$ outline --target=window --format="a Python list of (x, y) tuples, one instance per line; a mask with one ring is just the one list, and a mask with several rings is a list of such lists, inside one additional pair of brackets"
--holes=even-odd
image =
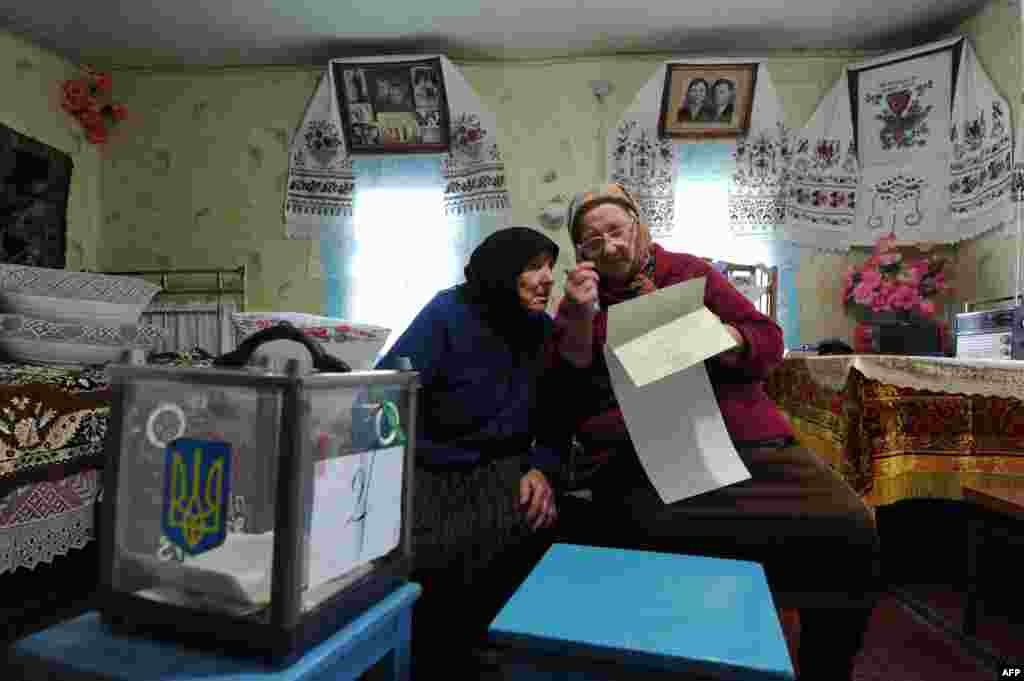
[(381, 325), (393, 330), (385, 349), (392, 344), (420, 310), (437, 292), (458, 282), (461, 269), (456, 264), (451, 225), (443, 214), (441, 187), (429, 189), (369, 189), (360, 191), (354, 217), (355, 248), (350, 261), (351, 284), (349, 288), (348, 315), (352, 321)]
[(353, 169), (359, 179), (354, 202), (354, 214), (350, 223), (338, 229), (325, 230), (321, 238), (321, 255), (326, 275), (325, 297), (328, 314), (355, 322), (380, 325), (393, 330), (382, 352), (390, 348), (422, 308), (438, 292), (464, 281), (463, 269), (473, 249), (492, 232), (507, 225), (507, 215), (486, 212), (457, 215), (444, 215), (444, 178), (436, 155), (359, 158), (353, 162)]
[(742, 264), (760, 264), (779, 267), (779, 280), (776, 300), (778, 321), (783, 328), (787, 348), (800, 344), (799, 309), (797, 303), (796, 272), (799, 267), (801, 250), (797, 245), (780, 240), (770, 231), (762, 237), (748, 236), (734, 237), (730, 223), (729, 194), (731, 179), (735, 171), (734, 142), (679, 143), (676, 148), (675, 229), (672, 235), (655, 240), (667, 250), (687, 253), (716, 260)]
[(656, 240), (667, 249), (719, 260), (734, 260), (736, 245), (729, 224), (728, 195), (729, 182), (735, 163), (732, 153), (736, 145), (732, 142), (680, 143), (676, 149), (676, 226), (673, 235)]

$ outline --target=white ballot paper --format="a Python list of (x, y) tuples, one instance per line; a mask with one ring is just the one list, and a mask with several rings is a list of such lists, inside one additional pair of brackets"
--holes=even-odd
[(735, 342), (715, 315), (704, 306), (704, 277), (677, 284), (608, 308), (607, 342), (604, 351), (613, 388), (639, 459), (663, 501), (669, 504), (751, 478), (749, 473), (732, 444), (714, 394), (703, 361), (735, 346)]

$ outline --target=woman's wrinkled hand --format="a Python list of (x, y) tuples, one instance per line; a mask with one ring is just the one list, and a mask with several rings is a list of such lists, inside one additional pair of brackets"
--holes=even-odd
[(738, 345), (721, 353), (718, 357), (724, 364), (732, 366), (741, 361), (745, 354), (746, 350), (746, 340), (740, 331), (735, 327), (729, 324), (722, 322), (726, 331)]
[(565, 302), (570, 307), (572, 312), (580, 316), (587, 316), (592, 317), (596, 312), (596, 303), (598, 299), (598, 288), (599, 276), (593, 262), (585, 261), (577, 264), (576, 268), (572, 270), (567, 270), (567, 276), (565, 286)]
[(520, 479), (520, 506), (526, 510), (526, 520), (531, 530), (535, 531), (542, 528), (551, 527), (557, 519), (557, 510), (555, 501), (554, 492), (544, 473), (537, 469), (532, 469)]

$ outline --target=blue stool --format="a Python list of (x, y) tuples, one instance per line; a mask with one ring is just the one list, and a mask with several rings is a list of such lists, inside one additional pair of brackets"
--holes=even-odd
[(309, 651), (293, 665), (284, 669), (275, 669), (259, 661), (216, 656), (184, 648), (172, 643), (133, 637), (113, 637), (101, 623), (98, 613), (92, 612), (25, 638), (12, 646), (8, 654), (8, 673), (0, 673), (3, 679), (89, 681), (307, 681), (314, 680), (353, 681), (393, 650), (393, 679), (404, 681), (410, 678), (410, 640), (412, 607), (422, 591), (418, 584), (407, 584), (390, 595), (333, 636)]
[(490, 641), (507, 652), (506, 672), (516, 679), (610, 680), (617, 679), (717, 678), (750, 681), (782, 681), (796, 678), (762, 565), (753, 562), (564, 544), (553, 545), (490, 625)]

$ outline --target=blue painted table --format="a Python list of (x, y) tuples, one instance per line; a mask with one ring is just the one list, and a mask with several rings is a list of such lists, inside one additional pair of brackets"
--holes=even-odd
[(505, 671), (516, 679), (621, 679), (626, 672), (630, 679), (707, 678), (765, 681), (791, 680), (795, 678), (786, 643), (762, 566), (753, 562), (564, 544), (553, 545), (491, 624), (489, 634), (492, 642), (507, 651), (510, 660)]
[(100, 621), (99, 614), (92, 612), (25, 638), (12, 646), (8, 653), (8, 670), (0, 675), (2, 679), (89, 681), (303, 681), (322, 680), (353, 681), (392, 650), (393, 678), (402, 681), (410, 678), (410, 634), (412, 607), (422, 591), (418, 584), (407, 584), (393, 593), (333, 636), (309, 651), (293, 665), (284, 669), (275, 669), (259, 661), (215, 656), (169, 643), (133, 637), (114, 637)]

